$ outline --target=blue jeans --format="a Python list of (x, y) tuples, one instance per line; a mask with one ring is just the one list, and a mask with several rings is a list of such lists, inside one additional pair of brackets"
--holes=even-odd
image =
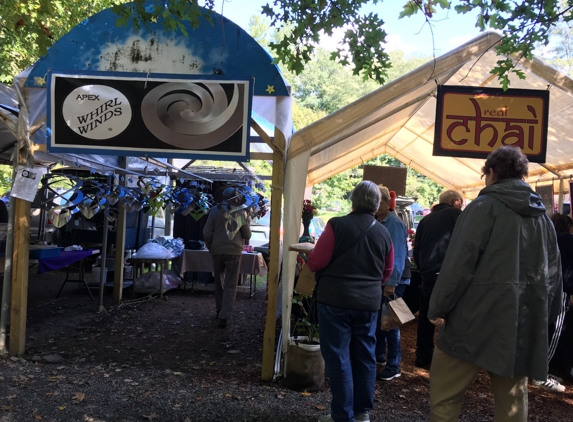
[[(376, 362), (382, 362), (386, 361), (386, 368), (400, 373), (400, 365), (402, 357), (400, 329), (397, 327), (393, 329), (386, 331), (380, 329), (380, 316), (377, 325), (376, 337), (377, 341), (376, 346)], [(401, 284), (395, 287), (395, 295), (398, 297), (402, 297), (408, 285), (406, 284)], [(388, 298), (383, 297), (383, 302)]]
[(332, 418), (337, 422), (353, 422), (355, 414), (367, 413), (372, 409), (376, 375), (376, 365), (375, 354), (376, 338), (375, 334), (378, 311), (364, 311), (340, 308), (318, 303), (319, 331), (321, 352), (325, 362), (325, 369), (330, 381), (332, 395), (331, 412)]

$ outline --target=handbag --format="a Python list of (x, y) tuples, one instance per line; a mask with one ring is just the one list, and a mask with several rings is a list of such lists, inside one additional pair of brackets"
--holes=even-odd
[(395, 328), (399, 326), (394, 317), (389, 305), (389, 301), (384, 301), (382, 305), (381, 311), (381, 316), (380, 329), (384, 331), (388, 331)]

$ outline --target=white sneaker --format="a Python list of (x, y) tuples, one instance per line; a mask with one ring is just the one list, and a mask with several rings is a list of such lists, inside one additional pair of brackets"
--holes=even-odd
[(565, 391), (566, 390), (564, 386), (550, 376), (545, 381), (535, 380), (533, 380), (533, 384), (541, 388), (549, 391), (561, 393)]

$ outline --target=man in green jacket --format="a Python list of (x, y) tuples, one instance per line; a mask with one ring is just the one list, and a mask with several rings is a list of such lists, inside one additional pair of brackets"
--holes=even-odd
[(527, 378), (546, 379), (548, 367), (548, 326), (560, 313), (562, 287), (561, 266), (555, 231), (540, 198), (523, 179), (528, 173), (528, 160), (518, 148), (503, 146), (489, 155), (482, 169), (486, 186), (475, 200), (470, 203), (458, 219), (430, 301), (428, 317), (440, 330), (430, 372), (430, 401), (432, 421), (457, 421), (465, 391), (482, 368), (490, 375), (494, 397), (496, 421), (527, 421)]

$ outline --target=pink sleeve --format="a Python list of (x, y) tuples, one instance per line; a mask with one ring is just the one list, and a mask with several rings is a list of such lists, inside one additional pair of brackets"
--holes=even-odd
[(334, 248), (334, 233), (330, 224), (328, 222), (315, 247), (308, 257), (307, 265), (311, 271), (317, 271), (325, 268), (329, 264), (333, 254)]
[(392, 244), (391, 247), (388, 253), (385, 258), (385, 268), (384, 268), (382, 284), (385, 284), (391, 275), (393, 271), (394, 263), (394, 249)]

